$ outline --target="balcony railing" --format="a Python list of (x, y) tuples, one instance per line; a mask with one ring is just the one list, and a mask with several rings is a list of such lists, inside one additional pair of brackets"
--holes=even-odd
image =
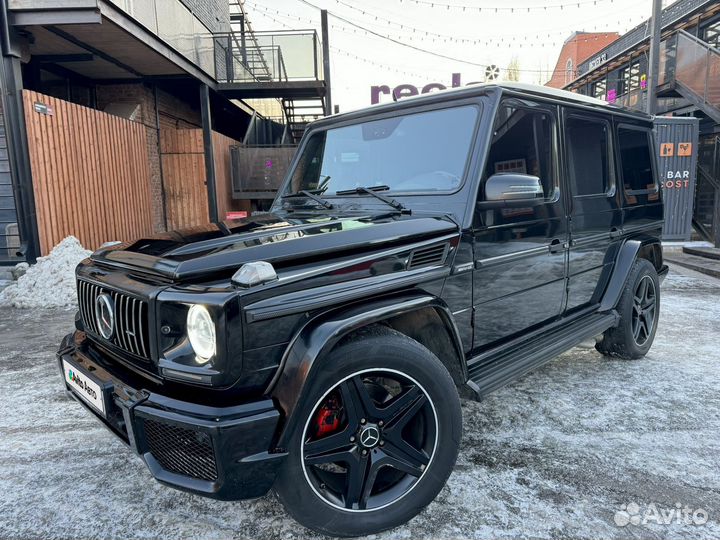
[(275, 81), (280, 82), (323, 79), (321, 52), (321, 43), (315, 30), (293, 30), (272, 32), (234, 32), (214, 35), (215, 49), (215, 70), (217, 82), (254, 82)]
[(703, 104), (711, 107), (720, 110), (720, 50), (714, 48), (708, 44), (682, 30), (677, 33), (677, 42), (675, 54), (675, 80), (694, 93)]
[(214, 49), (212, 32), (179, 0), (108, 0), (113, 4), (129, 15), (148, 30), (156, 35), (211, 77), (215, 78), (213, 57)]
[[(649, 41), (650, 33), (650, 20), (647, 20), (628, 32), (588, 59), (578, 65), (578, 76), (586, 75), (592, 71), (591, 66), (593, 59), (602, 54), (610, 61), (625, 52), (633, 49), (645, 41)], [(663, 30), (667, 29), (686, 18), (691, 14), (702, 9), (707, 5), (712, 4), (718, 0), (677, 0), (664, 9), (661, 16), (661, 25)]]
[[(678, 84), (693, 94), (698, 105), (702, 105), (717, 110), (720, 115), (720, 50), (716, 49), (685, 31), (681, 30), (661, 42), (659, 63), (658, 86), (662, 87), (668, 85)], [(647, 98), (645, 89), (637, 88), (615, 98), (614, 103), (631, 109), (644, 110)], [(668, 100), (675, 100), (680, 98), (661, 98)]]

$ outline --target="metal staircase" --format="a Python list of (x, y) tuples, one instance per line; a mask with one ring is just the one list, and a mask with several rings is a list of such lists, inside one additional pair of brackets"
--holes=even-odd
[(693, 214), (693, 224), (696, 230), (707, 240), (713, 243), (716, 247), (720, 247), (720, 137), (716, 136), (702, 140), (698, 156), (698, 171)]
[[(326, 89), (322, 71), (322, 60), (318, 55), (322, 48), (315, 30), (285, 30), (274, 32), (258, 32), (253, 29), (245, 11), (242, 0), (229, 0), (230, 14), (230, 33), (216, 35), (216, 63), (220, 59), (221, 69), (215, 69), (224, 76), (218, 76), (218, 90), (230, 99), (277, 99), (284, 118), (271, 118), (285, 123), (285, 135), (282, 143), (297, 144), (309, 122), (325, 115), (325, 99)], [(285, 63), (285, 53), (292, 55), (292, 65)]]
[(283, 99), (282, 104), (287, 124), (288, 142), (292, 144), (297, 144), (300, 140), (305, 130), (308, 123), (325, 115), (325, 102), (324, 98), (316, 98), (314, 99)]
[(679, 31), (669, 39), (663, 48), (664, 56), (663, 62), (669, 89), (674, 91), (715, 121), (720, 123), (720, 79), (717, 75), (720, 71), (720, 50), (683, 30)]
[(244, 8), (242, 4), (242, 0), (229, 0), (230, 22), (230, 33), (233, 37), (237, 51), (239, 52), (241, 62), (246, 65), (251, 73), (253, 73), (258, 80), (271, 80), (271, 74), (270, 68), (263, 53), (252, 26), (251, 22), (244, 12)]

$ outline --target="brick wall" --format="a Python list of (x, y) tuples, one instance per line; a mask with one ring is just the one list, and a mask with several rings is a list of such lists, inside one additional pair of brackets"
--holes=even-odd
[[(602, 33), (592, 33), (576, 32), (563, 45), (551, 78), (546, 84), (546, 86), (561, 89), (577, 77), (577, 69), (580, 64), (617, 39), (620, 35), (614, 32)], [(571, 62), (572, 74), (566, 77), (566, 68), (568, 65), (568, 60)]]
[(181, 0), (182, 3), (213, 33), (229, 31), (229, 4), (228, 0)]
[[(140, 106), (139, 111), (134, 120), (146, 126), (153, 215), (153, 229), (157, 232), (165, 231), (165, 212), (163, 196), (163, 183), (158, 145), (158, 128), (155, 107), (155, 96), (152, 88), (141, 83), (105, 85), (97, 85), (97, 109), (104, 110), (110, 103), (136, 103)], [(160, 129), (186, 129), (201, 127), (201, 119), (199, 109), (159, 89), (157, 101), (160, 125)]]

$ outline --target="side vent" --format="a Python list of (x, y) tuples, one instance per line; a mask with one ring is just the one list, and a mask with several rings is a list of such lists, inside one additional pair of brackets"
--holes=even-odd
[(412, 251), (408, 260), (407, 269), (413, 269), (427, 266), (440, 265), (444, 263), (449, 247), (449, 243), (437, 245), (418, 249)]

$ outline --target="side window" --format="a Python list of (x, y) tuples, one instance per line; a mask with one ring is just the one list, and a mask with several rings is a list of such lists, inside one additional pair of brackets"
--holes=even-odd
[(652, 151), (650, 133), (646, 130), (621, 127), (618, 130), (618, 145), (621, 163), (622, 179), (625, 191), (631, 193), (656, 191), (657, 187), (653, 176)]
[(490, 188), (487, 181), (491, 176), (505, 173), (509, 174), (514, 173), (535, 177), (534, 182), (541, 184), (542, 192), (531, 196), (547, 199), (554, 199), (557, 189), (555, 159), (556, 152), (555, 143), (556, 122), (552, 110), (543, 108), (514, 100), (509, 100), (501, 103), (496, 116), (491, 144), (482, 180), (481, 200), (491, 200), (488, 192)]
[(610, 169), (609, 148), (609, 124), (603, 121), (580, 116), (571, 116), (566, 119), (565, 130), (565, 136), (567, 143), (567, 153), (570, 182), (573, 188), (573, 196), (606, 196), (610, 194), (612, 186)]

